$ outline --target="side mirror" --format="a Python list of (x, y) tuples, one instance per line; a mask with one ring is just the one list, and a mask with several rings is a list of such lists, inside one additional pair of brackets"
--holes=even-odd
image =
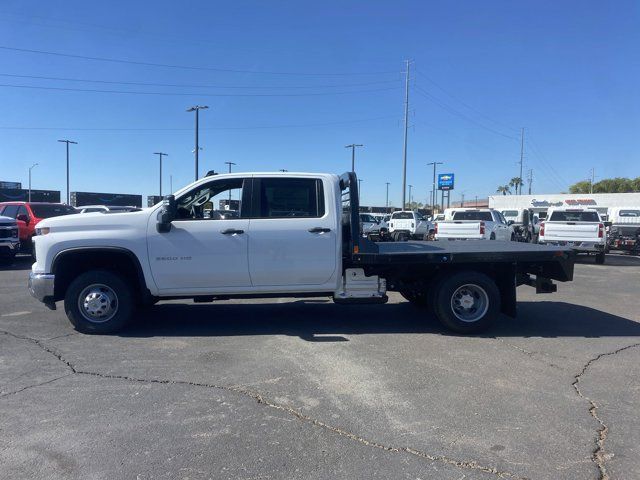
[(170, 231), (171, 227), (171, 223), (176, 217), (177, 208), (176, 206), (175, 195), (169, 195), (164, 197), (163, 201), (163, 205), (160, 212), (158, 217), (157, 230), (160, 233), (165, 233)]
[(22, 221), (26, 224), (28, 225), (30, 222), (28, 215), (24, 214), (19, 214), (16, 216), (16, 220)]

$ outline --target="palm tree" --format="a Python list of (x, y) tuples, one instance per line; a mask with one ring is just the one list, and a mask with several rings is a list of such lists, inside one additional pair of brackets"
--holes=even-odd
[(511, 194), (510, 187), (510, 185), (505, 185), (503, 186), (499, 186), (496, 191), (497, 193), (501, 193), (504, 195)]
[(522, 178), (518, 177), (515, 177), (510, 180), (509, 186), (515, 187), (515, 192), (516, 196), (520, 191), (521, 194), (521, 187), (525, 185), (524, 184)]

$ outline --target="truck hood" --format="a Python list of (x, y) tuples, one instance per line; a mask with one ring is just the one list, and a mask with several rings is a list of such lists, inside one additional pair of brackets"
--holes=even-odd
[(151, 209), (145, 209), (135, 212), (107, 213), (107, 214), (98, 212), (92, 213), (66, 215), (44, 219), (38, 223), (38, 228), (48, 227), (55, 231), (92, 230), (109, 229), (119, 226), (129, 226), (147, 218), (151, 214)]
[(0, 216), (0, 224), (11, 225), (13, 225), (17, 224), (16, 220), (10, 217)]

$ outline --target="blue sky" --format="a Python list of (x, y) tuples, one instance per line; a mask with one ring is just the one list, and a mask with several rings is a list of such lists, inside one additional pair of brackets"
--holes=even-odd
[[(403, 86), (404, 59), (412, 59), (408, 175), (416, 200), (425, 201), (432, 183), (428, 161), (444, 162), (441, 172), (456, 172), (457, 184), (452, 199), (485, 197), (518, 173), (520, 127), (526, 127), (525, 170), (534, 169), (533, 193), (566, 191), (569, 184), (586, 178), (593, 167), (598, 178), (640, 175), (639, 149), (640, 114), (640, 6), (633, 1), (470, 1), (176, 2), (102, 2), (9, 0), (0, 6), (0, 48), (0, 77), (0, 180), (27, 182), (28, 167), (37, 161), (32, 188), (65, 190), (64, 145), (55, 141), (65, 137), (79, 142), (72, 149), (71, 190), (158, 194), (157, 151), (166, 152), (164, 184), (165, 194), (172, 174), (174, 190), (193, 180), (193, 115), (184, 110), (195, 103), (211, 107), (201, 114), (201, 172), (225, 169), (224, 161), (236, 162), (239, 171), (292, 170), (342, 173), (350, 167), (350, 153), (343, 145), (362, 142), (356, 161), (365, 204), (385, 204), (385, 182), (390, 182), (390, 202), (399, 206), (401, 193)], [(12, 50), (16, 48), (157, 64), (198, 67), (189, 69), (90, 60)], [(145, 92), (141, 94), (83, 92), (72, 89)], [(95, 82), (30, 78), (53, 77)]]

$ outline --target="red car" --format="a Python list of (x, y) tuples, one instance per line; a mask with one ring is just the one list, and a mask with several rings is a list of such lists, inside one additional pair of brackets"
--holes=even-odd
[(21, 247), (22, 252), (32, 253), (33, 245), (32, 238), (35, 234), (36, 225), (43, 219), (58, 216), (79, 213), (76, 209), (68, 205), (57, 203), (23, 202), (6, 202), (0, 203), (0, 216), (15, 218), (18, 224)]

